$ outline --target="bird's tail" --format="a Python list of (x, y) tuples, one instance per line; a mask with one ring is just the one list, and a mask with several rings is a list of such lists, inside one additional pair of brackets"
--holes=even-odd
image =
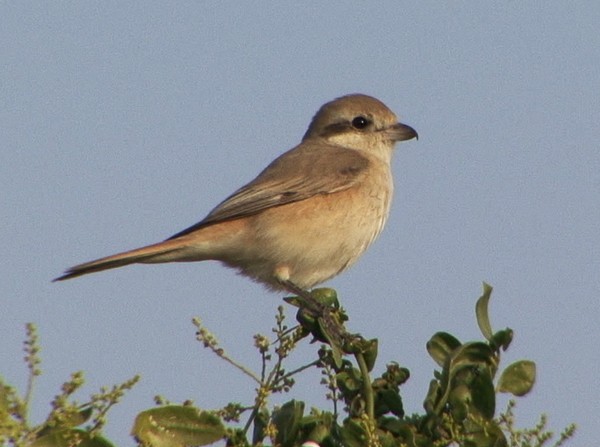
[(136, 263), (155, 263), (176, 261), (183, 259), (177, 254), (186, 248), (177, 238), (159, 243), (120, 253), (74, 266), (66, 270), (64, 274), (52, 281), (61, 281), (70, 279), (87, 274), (120, 267)]

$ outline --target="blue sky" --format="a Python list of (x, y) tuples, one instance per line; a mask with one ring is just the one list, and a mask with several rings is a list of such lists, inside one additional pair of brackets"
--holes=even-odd
[[(593, 2), (443, 2), (267, 3), (149, 2), (5, 2), (0, 5), (1, 70), (0, 75), (0, 185), (0, 242), (5, 260), (1, 271), (0, 375), (24, 389), (26, 372), (21, 362), (25, 322), (39, 325), (44, 373), (36, 390), (34, 418), (47, 414), (48, 404), (70, 372), (84, 369), (88, 380), (82, 399), (99, 388), (141, 372), (143, 380), (109, 416), (108, 437), (121, 445), (134, 445), (128, 435), (134, 416), (160, 394), (175, 401), (191, 399), (204, 408), (218, 408), (230, 400), (250, 402), (254, 384), (195, 343), (191, 317), (199, 314), (233, 356), (250, 366), (258, 366), (251, 335), (269, 332), (280, 297), (214, 263), (135, 266), (57, 284), (49, 282), (70, 265), (163, 239), (202, 219), (218, 202), (252, 178), (274, 157), (298, 143), (319, 105), (343, 94), (359, 92), (376, 96), (419, 132), (420, 140), (399, 144), (393, 162), (396, 189), (390, 218), (380, 238), (353, 268), (326, 284), (337, 289), (351, 318), (350, 329), (380, 339), (379, 367), (394, 359), (413, 372), (403, 394), (407, 411), (419, 411), (435, 364), (425, 353), (425, 343), (435, 331), (446, 330), (465, 340), (479, 337), (473, 310), (484, 280), (493, 285), (492, 324), (515, 330), (515, 340), (503, 360), (532, 359), (538, 364), (537, 388), (517, 406), (518, 423), (531, 426), (543, 411), (557, 431), (572, 421), (581, 425), (574, 446), (595, 444), (600, 387), (594, 382), (599, 368), (600, 222), (600, 124), (600, 6)], [(295, 395), (313, 405), (324, 405), (316, 373), (299, 379)], [(312, 356), (316, 346), (303, 347), (294, 360), (298, 365)]]

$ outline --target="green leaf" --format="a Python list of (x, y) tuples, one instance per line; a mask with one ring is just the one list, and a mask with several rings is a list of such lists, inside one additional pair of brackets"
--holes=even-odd
[(451, 389), (448, 400), (454, 419), (460, 421), (464, 419), (470, 414), (474, 413), (486, 419), (492, 419), (495, 412), (495, 392), (493, 382), (488, 370), (486, 367), (482, 368), (473, 367), (471, 368), (463, 368), (455, 377), (451, 385)]
[(380, 447), (398, 447), (398, 442), (391, 433), (382, 432), (384, 433), (379, 433), (378, 439)]
[(265, 437), (265, 430), (268, 424), (270, 418), (270, 414), (266, 408), (262, 408), (257, 414), (254, 420), (253, 426), (253, 432), (252, 443), (253, 445), (257, 444), (262, 441)]
[(509, 346), (512, 341), (513, 336), (513, 332), (511, 328), (506, 328), (495, 333), (490, 341), (490, 344), (493, 345), (493, 348), (496, 349), (500, 346), (505, 352)]
[(365, 447), (367, 440), (367, 434), (359, 419), (350, 418), (345, 420), (340, 432), (342, 440), (343, 447)]
[(62, 418), (60, 422), (61, 428), (74, 428), (79, 426), (87, 422), (92, 415), (93, 411), (93, 407), (87, 407), (77, 412), (70, 414), (68, 418)]
[(291, 400), (278, 409), (273, 412), (272, 421), (277, 429), (276, 444), (285, 447), (291, 447), (296, 445), (297, 438), (300, 427), (300, 423), (303, 416), (305, 404), (301, 401)]
[(366, 342), (365, 348), (363, 352), (364, 357), (369, 373), (373, 370), (377, 358), (378, 352), (378, 339), (371, 339)]
[(503, 372), (498, 383), (498, 391), (511, 393), (516, 396), (522, 396), (528, 393), (532, 388), (535, 382), (536, 374), (536, 366), (534, 362), (527, 360), (521, 360), (509, 365)]
[(351, 368), (336, 374), (336, 380), (338, 387), (345, 397), (352, 398), (359, 392), (362, 387), (362, 379), (359, 371), (355, 368)]
[(317, 321), (318, 330), (311, 333), (319, 340), (318, 334), (321, 334), (322, 338), (321, 341), (326, 341), (329, 345), (334, 363), (336, 368), (341, 368), (342, 364), (342, 349), (341, 342), (334, 332), (335, 332), (336, 328), (331, 328), (328, 326), (323, 318), (318, 318)]
[(11, 393), (13, 396), (15, 391), (8, 386), (4, 384), (0, 377), (0, 414), (4, 415), (5, 414), (9, 414), (9, 408), (10, 404), (9, 403), (11, 399), (10, 397)]
[(209, 412), (203, 411), (191, 406), (184, 406), (170, 405), (151, 409), (140, 413), (136, 418), (132, 433), (140, 442), (148, 446), (157, 447), (179, 447), (208, 445), (224, 437), (225, 429), (222, 424), (220, 418)]
[(482, 342), (469, 342), (461, 346), (453, 352), (448, 365), (449, 374), (451, 378), (456, 372), (465, 367), (490, 368), (491, 375), (494, 375), (498, 360), (497, 356), (495, 354), (487, 344)]
[(296, 296), (287, 296), (289, 297), (284, 297), (283, 300), (289, 304), (299, 308), (302, 307), (303, 303), (303, 301), (300, 297)]
[(74, 427), (80, 426), (89, 420), (93, 413), (93, 408), (91, 407), (86, 407), (88, 408), (84, 408), (78, 412), (76, 416), (75, 416), (69, 421), (71, 425), (69, 426)]
[(455, 349), (446, 360), (442, 373), (438, 379), (438, 387), (433, 394), (433, 381), (424, 404), (428, 413), (440, 414), (449, 399), (454, 388), (465, 382), (466, 378), (475, 371), (479, 373), (487, 373), (492, 378), (495, 374), (498, 359), (495, 354), (487, 344), (483, 342), (469, 342)]
[(440, 398), (443, 392), (438, 380), (431, 380), (430, 383), (427, 395), (424, 401), (423, 406), (427, 413), (430, 414), (434, 412), (436, 403)]
[(469, 404), (471, 400), (472, 395), (467, 385), (461, 383), (461, 384), (454, 386), (449, 394), (448, 399), (449, 406), (452, 416), (455, 421), (463, 421), (467, 417)]
[(91, 416), (93, 412), (93, 407), (87, 407), (79, 411), (71, 413), (62, 417), (60, 421), (60, 425), (58, 427), (55, 422), (53, 423), (48, 423), (39, 431), (38, 435), (40, 438), (44, 436), (53, 432), (55, 433), (63, 430), (64, 429), (75, 428), (83, 424), (88, 421)]
[(464, 447), (507, 447), (508, 443), (504, 434), (496, 422), (497, 421), (483, 419), (479, 420), (475, 418), (470, 418), (465, 420), (464, 426), (466, 438), (464, 441)]
[(21, 422), (16, 422), (23, 417), (23, 413), (27, 410), (21, 405), (17, 405), (15, 409), (10, 407), (15, 403), (20, 401), (14, 388), (8, 385), (5, 385), (0, 376), (0, 427), (6, 429), (8, 434), (9, 427), (18, 425)]
[[(317, 288), (309, 292), (313, 299), (324, 305), (337, 309), (340, 307), (338, 298), (336, 290), (331, 288)], [(286, 302), (294, 306), (299, 308), (305, 305), (305, 298), (298, 296), (290, 296), (283, 298)]]
[(488, 305), (491, 296), (492, 288), (491, 286), (484, 282), (483, 285), (483, 294), (478, 300), (476, 304), (476, 310), (477, 322), (480, 329), (483, 335), (487, 340), (491, 340), (493, 333), (489, 318)]
[(377, 392), (377, 397), (376, 402), (375, 411), (378, 416), (383, 415), (390, 412), (399, 417), (403, 417), (404, 415), (403, 405), (401, 397), (397, 390), (389, 389), (385, 389)]
[(397, 427), (395, 431), (402, 443), (401, 445), (405, 445), (408, 447), (421, 447), (433, 445), (431, 441), (418, 433), (414, 423), (400, 422)]
[(44, 435), (37, 438), (34, 442), (30, 444), (30, 447), (70, 447), (74, 445), (78, 447), (114, 447), (112, 443), (100, 436), (90, 437), (89, 433), (80, 429), (61, 429), (59, 430), (51, 431)]
[(410, 378), (410, 373), (408, 369), (403, 367), (400, 367), (398, 363), (392, 361), (386, 365), (386, 371), (382, 375), (382, 379), (391, 385), (399, 386), (406, 382)]
[(450, 334), (443, 332), (438, 332), (427, 342), (426, 347), (430, 355), (439, 366), (443, 367), (447, 359), (455, 349), (461, 346), (460, 341)]
[(495, 415), (496, 396), (493, 382), (491, 377), (486, 372), (477, 372), (473, 377), (469, 385), (472, 396), (471, 408), (475, 410), (484, 417), (491, 420)]
[(313, 408), (313, 414), (305, 417), (302, 420), (302, 432), (307, 434), (303, 442), (311, 441), (318, 444), (322, 444), (324, 440), (332, 436), (332, 430), (334, 426), (334, 421), (333, 414), (328, 412), (323, 412), (315, 415), (315, 411)]
[(314, 289), (310, 292), (312, 297), (322, 304), (337, 309), (340, 307), (338, 298), (336, 290), (331, 288), (318, 288)]
[(80, 444), (79, 443), (77, 447), (114, 447), (114, 445), (105, 438), (100, 436), (90, 437), (88, 435), (87, 439), (84, 438)]
[(414, 421), (407, 422), (393, 417), (383, 417), (378, 419), (378, 428), (383, 431), (393, 434), (396, 438), (396, 447), (400, 441), (400, 445), (404, 446), (405, 445), (412, 447), (416, 447), (416, 433), (417, 429)]
[(461, 445), (465, 447), (507, 447), (508, 443), (504, 434), (495, 421), (485, 420), (478, 420), (470, 418), (470, 419), (465, 420), (464, 426), (466, 438)]

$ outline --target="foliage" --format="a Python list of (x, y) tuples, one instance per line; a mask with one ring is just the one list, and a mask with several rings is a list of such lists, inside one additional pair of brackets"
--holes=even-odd
[[(427, 342), (427, 351), (437, 365), (423, 404), (424, 414), (405, 414), (400, 388), (410, 377), (409, 371), (395, 362), (388, 363), (384, 373), (377, 377), (371, 377), (378, 354), (378, 341), (347, 332), (344, 325), (348, 319), (332, 289), (316, 289), (311, 296), (323, 306), (320, 312), (308, 311), (302, 296), (285, 299), (298, 308), (297, 318), (299, 325), (288, 328), (282, 306), (278, 308), (273, 340), (263, 335), (254, 336), (254, 344), (262, 360), (261, 370), (257, 373), (233, 360), (198, 318), (193, 319), (197, 338), (205, 347), (249, 377), (257, 384), (253, 404), (230, 403), (218, 410), (201, 410), (189, 402), (177, 406), (158, 396), (158, 406), (140, 413), (134, 423), (132, 433), (141, 445), (156, 447), (180, 447), (212, 444), (220, 440), (230, 447), (263, 446), (266, 440), (273, 446), (285, 447), (306, 446), (337, 447), (440, 447), (444, 446), (487, 447), (546, 447), (554, 435), (546, 429), (545, 415), (533, 429), (516, 429), (514, 413), (515, 402), (511, 400), (507, 410), (496, 416), (496, 393), (524, 396), (533, 388), (536, 372), (535, 364), (527, 360), (517, 361), (500, 371), (501, 354), (512, 343), (513, 333), (510, 329), (493, 331), (488, 314), (488, 304), (492, 289), (484, 283), (484, 291), (476, 306), (477, 322), (485, 340), (463, 343), (449, 333), (438, 332)], [(71, 400), (72, 394), (83, 385), (82, 373), (75, 373), (52, 403), (52, 411), (44, 423), (32, 427), (27, 417), (35, 377), (40, 374), (37, 337), (33, 326), (28, 324), (28, 337), (25, 345), (26, 359), (30, 378), (24, 399), (13, 388), (0, 382), (0, 445), (46, 447), (78, 445), (101, 447), (112, 445), (101, 434), (107, 412), (138, 379), (137, 377), (94, 395), (83, 405)], [(296, 376), (308, 368), (320, 368), (326, 396), (331, 402), (331, 409), (306, 409), (303, 401), (292, 399), (278, 407), (269, 406), (269, 397), (276, 393), (289, 393), (293, 388)], [(310, 339), (323, 342), (314, 361), (289, 371), (284, 364), (299, 342)], [(560, 446), (573, 436), (576, 427), (572, 424), (562, 432), (553, 446)]]
[(27, 337), (24, 345), (25, 361), (29, 371), (27, 390), (24, 397), (20, 396), (15, 388), (8, 385), (0, 378), (0, 446), (64, 447), (78, 445), (82, 447), (109, 447), (113, 445), (100, 434), (106, 422), (106, 415), (110, 408), (119, 402), (126, 391), (132, 388), (139, 379), (139, 375), (110, 388), (104, 387), (97, 393), (92, 395), (87, 403), (79, 403), (72, 399), (73, 394), (80, 389), (84, 382), (83, 372), (76, 372), (62, 385), (61, 390), (51, 403), (51, 411), (45, 421), (38, 425), (33, 425), (28, 418), (35, 378), (41, 375), (38, 338), (36, 327), (32, 324), (27, 324)]

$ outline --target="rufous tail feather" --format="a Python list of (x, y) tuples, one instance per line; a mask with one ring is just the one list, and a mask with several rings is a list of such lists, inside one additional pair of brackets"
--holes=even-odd
[[(54, 279), (53, 281), (61, 281), (70, 279), (87, 274), (101, 271), (120, 267), (136, 263), (153, 263), (152, 259), (180, 250), (182, 247), (180, 242), (175, 240), (169, 240), (163, 242), (120, 253), (77, 265), (70, 268), (61, 276)], [(168, 262), (165, 258), (162, 262)]]

